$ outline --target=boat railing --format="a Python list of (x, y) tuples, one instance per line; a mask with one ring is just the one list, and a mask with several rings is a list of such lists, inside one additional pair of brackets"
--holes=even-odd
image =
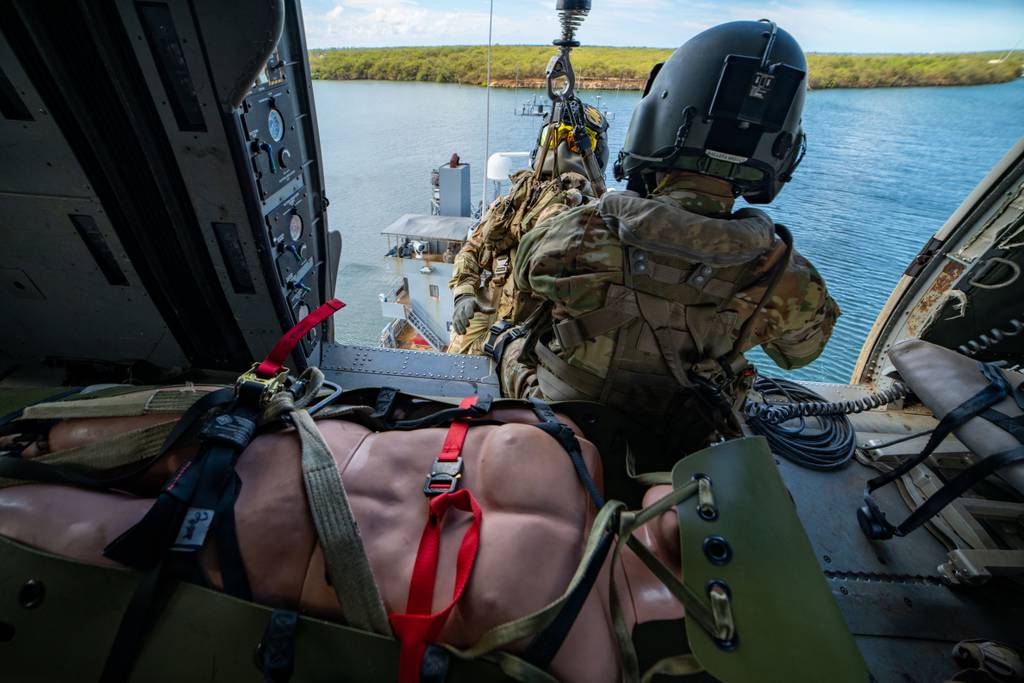
[(418, 312), (416, 304), (413, 302), (407, 308), (407, 320), (413, 327), (432, 347), (438, 351), (444, 351), (447, 345), (442, 338), (432, 327), (428, 321), (427, 317), (422, 315)]
[(391, 302), (398, 302), (406, 286), (404, 277), (397, 277), (387, 283), (379, 295), (380, 299), (382, 303)]

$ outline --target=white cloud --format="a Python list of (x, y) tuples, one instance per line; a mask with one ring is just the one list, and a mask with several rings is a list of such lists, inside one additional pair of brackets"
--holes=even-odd
[(486, 42), (488, 13), (478, 11), (450, 11), (429, 9), (412, 0), (346, 0), (344, 5), (336, 5), (330, 10), (321, 14), (311, 13), (306, 18), (307, 43), (312, 47), (375, 46), (438, 44), (478, 44)]
[[(952, 51), (1008, 48), (1019, 39), (1019, 27), (1024, 17), (1021, 1), (977, 0), (974, 12), (953, 4), (929, 9), (928, 3), (906, 2), (864, 5), (855, 0), (676, 0), (603, 0), (597, 3), (577, 35), (584, 45), (620, 45), (676, 47), (700, 31), (727, 20), (770, 18), (795, 36), (806, 50), (844, 52), (907, 52)], [(484, 0), (305, 0), (307, 43), (312, 47), (483, 44), (487, 42), (488, 6)], [(508, 44), (549, 44), (560, 28), (550, 0), (494, 0), (494, 42)]]

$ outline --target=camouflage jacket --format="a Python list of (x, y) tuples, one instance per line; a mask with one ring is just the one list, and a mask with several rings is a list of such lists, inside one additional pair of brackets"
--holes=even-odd
[[(605, 306), (609, 287), (624, 284), (623, 246), (615, 230), (607, 226), (592, 204), (565, 212), (531, 231), (520, 243), (514, 277), (516, 287), (553, 303), (552, 315), (556, 319), (576, 318)], [(824, 281), (811, 263), (794, 251), (789, 265), (754, 326), (744, 351), (759, 344), (781, 368), (790, 369), (806, 365), (819, 356), (830, 336), (840, 310), (828, 293)], [(688, 173), (678, 173), (671, 176), (652, 194), (670, 199), (687, 211), (707, 216), (729, 217), (733, 203), (732, 195), (715, 179)], [(748, 285), (741, 285), (731, 300), (718, 311), (720, 315), (743, 321), (750, 317), (764, 294), (768, 276), (783, 250), (773, 248), (755, 265)], [(616, 341), (616, 330), (569, 349), (554, 349), (565, 362), (600, 377), (606, 376)]]
[(582, 175), (571, 172), (564, 173), (555, 181), (537, 181), (530, 170), (523, 170), (511, 176), (512, 186), (508, 194), (498, 198), (492, 203), (483, 219), (455, 258), (453, 276), (448, 284), (454, 296), (475, 295), (497, 308), (497, 318), (520, 322), (524, 302), (518, 301), (511, 275), (518, 245), (523, 236), (535, 226), (571, 207), (579, 206), (583, 201), (583, 190), (589, 185)]

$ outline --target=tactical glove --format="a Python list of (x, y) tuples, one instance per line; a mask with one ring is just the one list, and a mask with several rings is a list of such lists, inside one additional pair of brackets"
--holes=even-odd
[(478, 312), (488, 313), (493, 312), (493, 308), (483, 305), (474, 295), (466, 294), (456, 298), (455, 307), (452, 319), (452, 326), (455, 332), (459, 334), (465, 334), (469, 323), (473, 316)]

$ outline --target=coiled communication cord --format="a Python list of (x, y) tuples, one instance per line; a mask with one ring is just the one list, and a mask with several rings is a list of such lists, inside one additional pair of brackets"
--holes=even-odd
[[(764, 436), (775, 454), (803, 467), (823, 471), (837, 470), (846, 466), (854, 456), (857, 447), (854, 428), (847, 416), (882, 406), (907, 396), (910, 391), (906, 385), (898, 383), (885, 390), (862, 398), (838, 402), (828, 402), (822, 396), (799, 384), (783, 379), (760, 376), (754, 381), (754, 389), (764, 397), (764, 402), (746, 400), (743, 409), (749, 426), (754, 433)], [(807, 418), (815, 418), (819, 424), (818, 429), (808, 429)], [(794, 420), (799, 420), (792, 427), (784, 424)]]
[(1013, 318), (1006, 323), (1014, 329), (1008, 331), (998, 328), (993, 328), (987, 333), (983, 333), (959, 346), (958, 351), (963, 354), (969, 356), (973, 356), (982, 351), (988, 350), (992, 346), (1002, 341), (1007, 338), (1016, 336), (1024, 332), (1024, 322), (1017, 318)]

